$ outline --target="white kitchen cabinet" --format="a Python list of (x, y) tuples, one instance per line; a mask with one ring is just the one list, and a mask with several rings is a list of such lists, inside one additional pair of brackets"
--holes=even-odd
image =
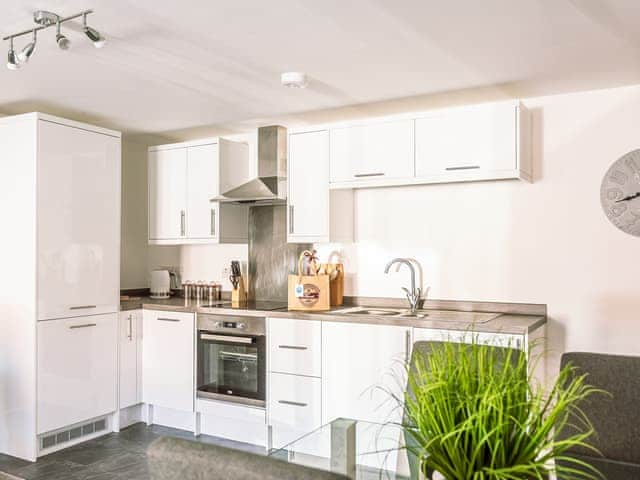
[(360, 124), (330, 128), (330, 180), (332, 184), (338, 184), (344, 182), (356, 182), (374, 185), (378, 182), (386, 182), (390, 180), (410, 178), (414, 177), (414, 158), (413, 121), (409, 119), (370, 121)]
[[(4, 274), (0, 278), (0, 313), (2, 320), (0, 339), (0, 375), (2, 387), (0, 415), (0, 453), (32, 461), (51, 451), (52, 441), (57, 449), (109, 431), (112, 417), (117, 408), (117, 347), (120, 267), (120, 193), (121, 133), (45, 114), (34, 112), (0, 118), (0, 158), (6, 159), (0, 167), (0, 215), (6, 228), (0, 258)], [(96, 420), (99, 433), (86, 426), (87, 436), (57, 435), (58, 429)], [(53, 435), (39, 435), (53, 430)]]
[(202, 141), (149, 147), (149, 243), (162, 245), (212, 243), (243, 243), (247, 241), (248, 227), (248, 206), (222, 203), (210, 200), (220, 195), (224, 189), (231, 188), (232, 182), (242, 182), (248, 174), (248, 148), (246, 144), (217, 138)]
[(37, 322), (37, 349), (38, 353), (37, 368), (37, 433), (41, 434), (113, 412), (117, 409), (117, 370), (118, 314), (106, 314)]
[(415, 120), (415, 141), (416, 179), (451, 181), (476, 180), (508, 178), (520, 178), (531, 179), (529, 153), (524, 143), (528, 138), (528, 113), (524, 107), (515, 102), (501, 102), (437, 111), (427, 114)]
[(195, 319), (192, 313), (162, 311), (143, 310), (142, 367), (142, 398), (145, 403), (187, 412), (194, 412), (194, 398), (195, 394), (194, 379), (194, 365)]
[(321, 406), (321, 378), (275, 373), (271, 373), (270, 378), (268, 407), (269, 423), (271, 430), (271, 448), (280, 448), (293, 441), (318, 428), (322, 425)]
[(211, 202), (210, 199), (219, 195), (219, 181), (217, 160), (218, 156), (218, 144), (213, 144), (187, 147), (186, 167), (187, 203), (186, 212), (187, 216), (186, 223), (186, 237), (194, 239), (217, 239), (219, 231), (216, 227), (216, 218), (218, 206), (217, 202)]
[(119, 408), (123, 409), (138, 404), (142, 402), (142, 348), (141, 344), (142, 334), (142, 310), (121, 311), (119, 318)]
[[(387, 422), (400, 422), (402, 418), (402, 410), (392, 395), (402, 398), (406, 380), (404, 365), (408, 357), (411, 345), (411, 328), (407, 327), (340, 322), (322, 322), (322, 424), (327, 423), (339, 417), (350, 418), (383, 424)], [(379, 429), (372, 427), (362, 433), (360, 441), (366, 446), (365, 450), (373, 452), (397, 448), (399, 438), (379, 437)], [(393, 452), (376, 454), (380, 464), (395, 465), (396, 454)]]
[(39, 180), (37, 201), (38, 247), (38, 320), (114, 312), (119, 308), (120, 222), (120, 138), (42, 120), (38, 124), (38, 150), (37, 167)]
[(288, 243), (328, 242), (333, 241), (351, 241), (353, 237), (353, 192), (346, 190), (329, 190), (329, 130), (302, 131), (289, 134), (288, 150), (288, 209), (287, 213)]
[(186, 163), (187, 153), (186, 149), (175, 148), (164, 150), (150, 151), (148, 161), (149, 203), (149, 240), (161, 240), (180, 239), (186, 235), (186, 210), (187, 192)]
[(269, 367), (271, 372), (320, 377), (321, 373), (321, 322), (312, 320), (302, 320), (291, 318), (270, 318), (268, 323)]

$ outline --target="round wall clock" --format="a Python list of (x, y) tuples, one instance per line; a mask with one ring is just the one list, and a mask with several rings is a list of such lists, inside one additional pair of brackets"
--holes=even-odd
[(622, 231), (635, 236), (640, 236), (640, 148), (626, 154), (613, 163), (605, 175), (602, 181), (600, 194), (602, 207), (609, 220)]

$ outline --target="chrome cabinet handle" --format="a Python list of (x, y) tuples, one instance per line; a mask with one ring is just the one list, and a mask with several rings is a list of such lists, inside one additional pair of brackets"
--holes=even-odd
[(69, 310), (73, 310), (88, 309), (93, 309), (98, 307), (95, 305), (81, 305), (79, 306), (75, 306), (69, 307)]
[(129, 341), (132, 341), (132, 315), (128, 315), (128, 337)]
[(405, 331), (405, 363), (408, 364), (410, 360), (411, 340), (411, 332), (412, 331), (409, 330)]
[(185, 211), (183, 210), (181, 210), (181, 218), (180, 222), (181, 232), (181, 236), (185, 236)]
[(215, 236), (216, 234), (216, 224), (215, 226), (216, 220), (216, 212), (215, 208), (212, 208), (210, 212), (210, 223), (211, 227), (210, 230), (211, 236)]
[(160, 317), (156, 319), (159, 321), (172, 322), (180, 322), (180, 320), (179, 319), (165, 318)]
[(365, 177), (369, 177), (384, 176), (385, 174), (386, 173), (379, 172), (377, 173), (370, 173), (358, 174), (354, 174), (354, 177), (360, 178)]
[(302, 346), (284, 345), (280, 345), (277, 347), (281, 349), (300, 350), (306, 350), (309, 348), (307, 347)]
[(471, 165), (469, 166), (449, 167), (447, 167), (444, 169), (448, 171), (465, 170), (480, 169), (480, 166), (475, 165)]
[(289, 204), (289, 233), (292, 234), (294, 233), (294, 205)]
[(85, 324), (75, 325), (69, 326), (69, 329), (79, 329), (83, 328), (94, 327), (98, 325), (94, 323), (87, 323), (89, 324)]
[(309, 405), (306, 403), (292, 401), (284, 400), (279, 400), (278, 403), (286, 405), (288, 405), (300, 407), (305, 407)]

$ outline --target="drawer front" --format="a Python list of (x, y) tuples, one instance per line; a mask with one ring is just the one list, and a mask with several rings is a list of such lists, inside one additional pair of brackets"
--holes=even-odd
[(57, 320), (39, 321), (37, 327), (38, 359), (37, 382), (38, 394), (37, 417), (37, 433), (41, 434), (113, 412), (117, 409), (118, 323), (118, 314), (108, 314)]
[(269, 347), (270, 371), (275, 372), (318, 377), (321, 377), (321, 322), (316, 321), (289, 319), (269, 319), (269, 333), (268, 337)]
[(317, 378), (275, 373), (270, 373), (269, 403), (269, 423), (271, 427), (273, 448), (279, 448), (321, 426), (321, 379)]

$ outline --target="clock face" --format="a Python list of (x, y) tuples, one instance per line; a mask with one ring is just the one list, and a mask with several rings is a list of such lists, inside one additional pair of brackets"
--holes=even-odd
[(640, 236), (640, 149), (629, 152), (621, 157), (610, 167), (602, 181), (600, 194), (602, 207), (609, 220), (617, 227), (623, 231), (635, 236)]

